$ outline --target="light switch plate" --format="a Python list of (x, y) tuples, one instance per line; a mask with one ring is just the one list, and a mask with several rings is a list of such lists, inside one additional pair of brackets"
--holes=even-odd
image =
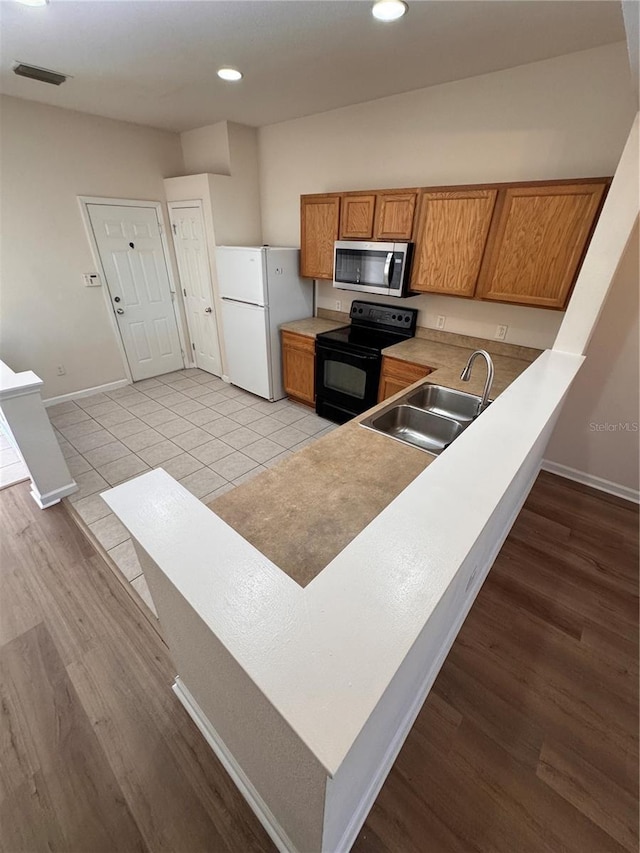
[(87, 273), (83, 275), (83, 281), (86, 287), (94, 287), (101, 286), (101, 280), (99, 275), (94, 273)]

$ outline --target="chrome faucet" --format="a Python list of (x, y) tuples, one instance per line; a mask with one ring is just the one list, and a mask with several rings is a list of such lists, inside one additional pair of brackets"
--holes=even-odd
[(479, 405), (478, 414), (482, 412), (487, 405), (490, 391), (492, 385), (494, 374), (494, 367), (492, 359), (488, 352), (484, 350), (476, 350), (470, 356), (467, 363), (460, 376), (461, 380), (466, 382), (470, 380), (472, 367), (475, 360), (478, 356), (482, 356), (485, 360), (487, 365), (487, 376), (481, 400)]

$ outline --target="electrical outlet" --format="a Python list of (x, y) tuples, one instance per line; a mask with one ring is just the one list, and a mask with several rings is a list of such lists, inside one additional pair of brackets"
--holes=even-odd
[(337, 311), (341, 311), (342, 309), (342, 304), (340, 300), (336, 300), (335, 303), (335, 310)]
[(446, 317), (443, 315), (438, 315), (436, 321), (436, 328), (440, 330), (444, 329), (445, 327)]
[(101, 281), (99, 275), (95, 273), (87, 273), (82, 275), (83, 281), (85, 286), (90, 287), (101, 286)]
[(498, 325), (496, 329), (495, 339), (501, 340), (505, 340), (507, 333), (508, 329), (508, 325)]
[(66, 374), (66, 370), (64, 366), (65, 365), (59, 365), (56, 367), (56, 371), (57, 375), (62, 376)]

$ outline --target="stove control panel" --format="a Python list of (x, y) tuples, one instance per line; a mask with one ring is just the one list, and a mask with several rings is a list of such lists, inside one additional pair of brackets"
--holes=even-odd
[(399, 330), (414, 333), (416, 325), (418, 309), (398, 308), (386, 305), (354, 300), (351, 305), (350, 316), (352, 323), (356, 325), (379, 326), (388, 329)]

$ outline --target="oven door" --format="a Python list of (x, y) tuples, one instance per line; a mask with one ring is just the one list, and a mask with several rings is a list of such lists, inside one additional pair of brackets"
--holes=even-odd
[(335, 422), (342, 423), (372, 407), (377, 401), (378, 387), (381, 363), (381, 354), (363, 354), (343, 351), (317, 341), (316, 346), (316, 410), (318, 414)]

